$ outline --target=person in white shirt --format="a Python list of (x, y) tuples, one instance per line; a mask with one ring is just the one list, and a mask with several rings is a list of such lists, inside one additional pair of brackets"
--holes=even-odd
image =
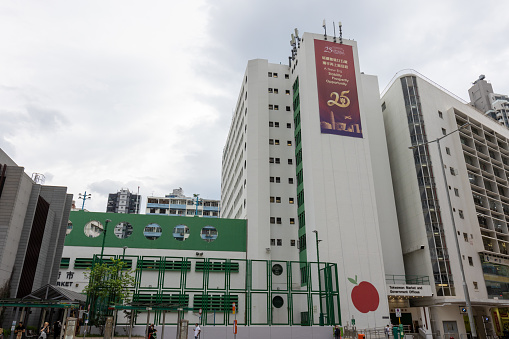
[(198, 338), (201, 332), (201, 328), (199, 326), (197, 322), (195, 325), (194, 331), (194, 335), (195, 339), (199, 339)]

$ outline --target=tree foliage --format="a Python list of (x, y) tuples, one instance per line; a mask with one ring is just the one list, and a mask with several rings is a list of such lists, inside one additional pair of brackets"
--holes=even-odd
[(126, 268), (128, 264), (121, 259), (111, 259), (106, 262), (95, 263), (93, 267), (89, 269), (85, 273), (85, 278), (89, 281), (83, 292), (87, 294), (88, 302), (91, 306), (90, 321), (92, 325), (101, 326), (104, 324), (104, 316), (106, 315), (108, 307), (117, 304), (129, 302), (131, 297), (131, 289), (135, 283), (134, 270)]

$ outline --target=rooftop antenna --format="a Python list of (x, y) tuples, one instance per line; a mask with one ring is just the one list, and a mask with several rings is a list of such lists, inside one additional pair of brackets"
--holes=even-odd
[(340, 20), (338, 24), (339, 26), (339, 36), (340, 44), (343, 44), (342, 35), (342, 24)]
[(326, 22), (324, 18), (322, 26), (323, 27), (325, 32), (324, 35), (324, 39), (327, 40), (326, 26)]
[(334, 40), (333, 40), (336, 44), (336, 35), (335, 26), (335, 22), (333, 21), (334, 36)]

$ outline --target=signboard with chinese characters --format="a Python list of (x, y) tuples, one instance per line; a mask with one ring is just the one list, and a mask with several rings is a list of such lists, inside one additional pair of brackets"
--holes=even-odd
[(416, 285), (394, 284), (387, 284), (387, 295), (396, 296), (408, 296), (412, 297), (417, 296), (432, 296), (431, 285)]
[(319, 110), (321, 133), (326, 134), (334, 134), (362, 138), (362, 131), (354, 62), (353, 51), (352, 46), (340, 44), (328, 41), (319, 40), (315, 40), (315, 56)]

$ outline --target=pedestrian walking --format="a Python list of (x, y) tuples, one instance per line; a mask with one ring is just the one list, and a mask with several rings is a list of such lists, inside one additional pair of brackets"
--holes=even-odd
[(16, 335), (16, 339), (23, 339), (25, 336), (25, 328), (23, 324), (24, 323), (20, 321), (18, 325), (16, 327), (14, 332)]
[(198, 339), (201, 332), (201, 328), (200, 328), (198, 323), (196, 323), (195, 326), (194, 331), (194, 335), (195, 339)]
[(58, 320), (54, 322), (53, 329), (53, 335), (54, 339), (58, 338), (60, 336), (61, 330), (61, 324), (60, 320)]
[(390, 327), (387, 323), (387, 325), (384, 330), (386, 339), (389, 339), (390, 335)]
[(44, 324), (40, 331), (39, 339), (48, 339), (50, 329), (49, 322), (44, 322)]

